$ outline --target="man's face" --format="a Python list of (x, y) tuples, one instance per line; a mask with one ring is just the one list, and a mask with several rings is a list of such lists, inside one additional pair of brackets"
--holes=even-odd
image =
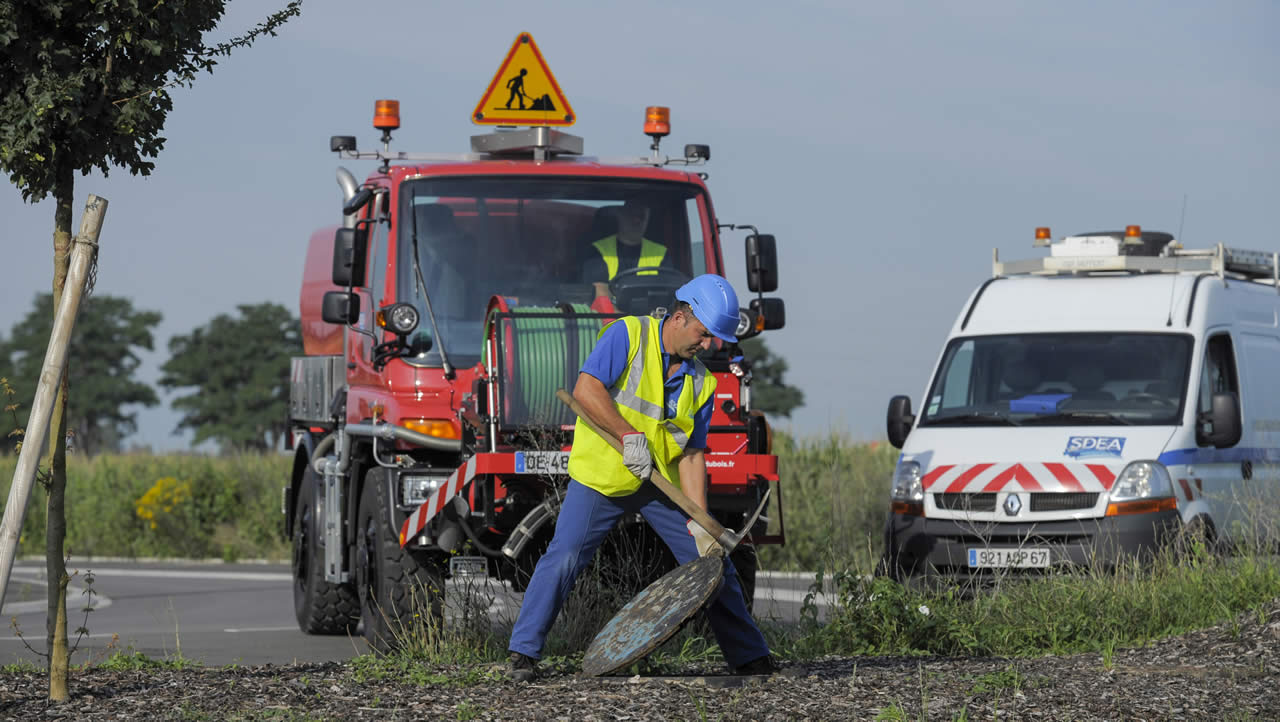
[(639, 241), (647, 225), (648, 217), (648, 210), (641, 205), (625, 205), (618, 213), (619, 237), (625, 240)]
[(709, 349), (714, 336), (709, 332), (703, 323), (688, 313), (679, 310), (671, 319), (674, 329), (674, 341), (671, 352), (681, 358), (686, 360), (694, 358), (699, 351)]

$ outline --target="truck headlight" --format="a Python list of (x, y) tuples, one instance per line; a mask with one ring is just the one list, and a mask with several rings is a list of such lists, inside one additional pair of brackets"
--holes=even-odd
[(1127, 465), (1118, 476), (1109, 494), (1110, 502), (1121, 502), (1168, 497), (1173, 495), (1172, 483), (1168, 471), (1164, 465), (1154, 461), (1136, 461)]
[(900, 461), (895, 469), (891, 494), (891, 500), (916, 504), (923, 504), (924, 496), (920, 464), (913, 461)]
[(448, 479), (448, 475), (405, 474), (400, 475), (403, 505), (419, 505), (423, 503)]

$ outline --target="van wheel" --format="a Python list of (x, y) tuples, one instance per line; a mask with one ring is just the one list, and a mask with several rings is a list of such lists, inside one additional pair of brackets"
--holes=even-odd
[(1196, 551), (1197, 547), (1201, 548), (1204, 553), (1215, 554), (1219, 551), (1215, 530), (1211, 521), (1204, 516), (1197, 516), (1185, 524), (1177, 536), (1177, 549), (1179, 554), (1183, 556), (1192, 556)]
[(739, 581), (745, 600), (748, 612), (753, 613), (758, 565), (758, 554), (753, 544), (742, 542), (730, 553), (730, 559), (736, 569)]
[(302, 477), (295, 509), (292, 548), (293, 597), (296, 617), (299, 627), (304, 633), (328, 635), (345, 634), (355, 631), (359, 618), (359, 602), (354, 585), (347, 583), (337, 584), (325, 582), (324, 549), (320, 542), (320, 506), (316, 492), (320, 481), (319, 475), (308, 465)]
[(399, 528), (392, 529), (390, 517), (391, 501), (388, 495), (387, 471), (376, 467), (366, 475), (358, 507), (355, 570), (363, 635), (375, 651), (386, 652), (398, 647), (409, 638), (422, 637), (429, 625), (439, 625), (443, 619), (444, 573), (441, 561), (403, 549), (398, 542)]

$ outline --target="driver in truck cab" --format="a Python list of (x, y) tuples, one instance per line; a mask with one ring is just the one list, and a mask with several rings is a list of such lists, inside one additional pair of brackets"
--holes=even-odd
[(610, 297), (609, 283), (620, 272), (638, 268), (665, 266), (672, 267), (666, 246), (644, 237), (650, 217), (650, 208), (637, 199), (629, 199), (621, 206), (612, 206), (600, 210), (606, 213), (611, 212), (616, 216), (617, 232), (599, 239), (591, 244), (591, 250), (583, 268), (583, 278), (594, 286), (596, 299)]

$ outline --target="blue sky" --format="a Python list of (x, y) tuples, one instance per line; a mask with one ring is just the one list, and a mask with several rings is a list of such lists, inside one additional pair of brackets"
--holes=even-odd
[[(592, 155), (644, 154), (648, 144), (640, 129), (646, 104), (672, 107), (672, 148), (694, 141), (712, 145), (709, 183), (721, 222), (752, 223), (779, 237), (780, 295), (788, 303), (788, 326), (767, 340), (791, 365), (789, 379), (806, 391), (807, 405), (780, 425), (805, 435), (837, 430), (862, 439), (882, 438), (885, 403), (893, 392), (919, 398), (949, 325), (969, 292), (989, 275), (992, 247), (1007, 258), (1031, 256), (1033, 228), (1050, 225), (1055, 235), (1136, 225), (1177, 233), (1186, 197), (1182, 238), (1189, 247), (1222, 242), (1271, 251), (1280, 249), (1272, 217), (1280, 195), (1280, 49), (1280, 5), (1273, 2), (1006, 2), (824, 3), (820, 2), (476, 3), (385, 2), (363, 6), (327, 0), (306, 0), (302, 15), (251, 49), (239, 51), (189, 89), (178, 89), (165, 134), (169, 140), (149, 179), (120, 172), (77, 179), (76, 225), (87, 192), (109, 198), (97, 289), (164, 313), (155, 353), (147, 355), (141, 379), (154, 383), (169, 339), (243, 303), (274, 301), (296, 310), (303, 253), (310, 230), (338, 220), (337, 159), (326, 151), (330, 134), (356, 134), (365, 148), (377, 138), (370, 125), (375, 98), (399, 98), (404, 126), (394, 135), (396, 149), (463, 153), (476, 129), (467, 118), (518, 31), (531, 31), (580, 119), (574, 129)], [(0, 289), (0, 332), (7, 334), (51, 281), (52, 203), (24, 204), (16, 188), (0, 188), (0, 235), (7, 273)], [(165, 449), (185, 447), (185, 437), (170, 434), (178, 417), (165, 406), (139, 412), (140, 430), (131, 441)], [(213, 40), (242, 32), (283, 2), (234, 2)], [(729, 233), (724, 244), (730, 279), (746, 297), (741, 234)], [(344, 162), (360, 178), (369, 164)]]

